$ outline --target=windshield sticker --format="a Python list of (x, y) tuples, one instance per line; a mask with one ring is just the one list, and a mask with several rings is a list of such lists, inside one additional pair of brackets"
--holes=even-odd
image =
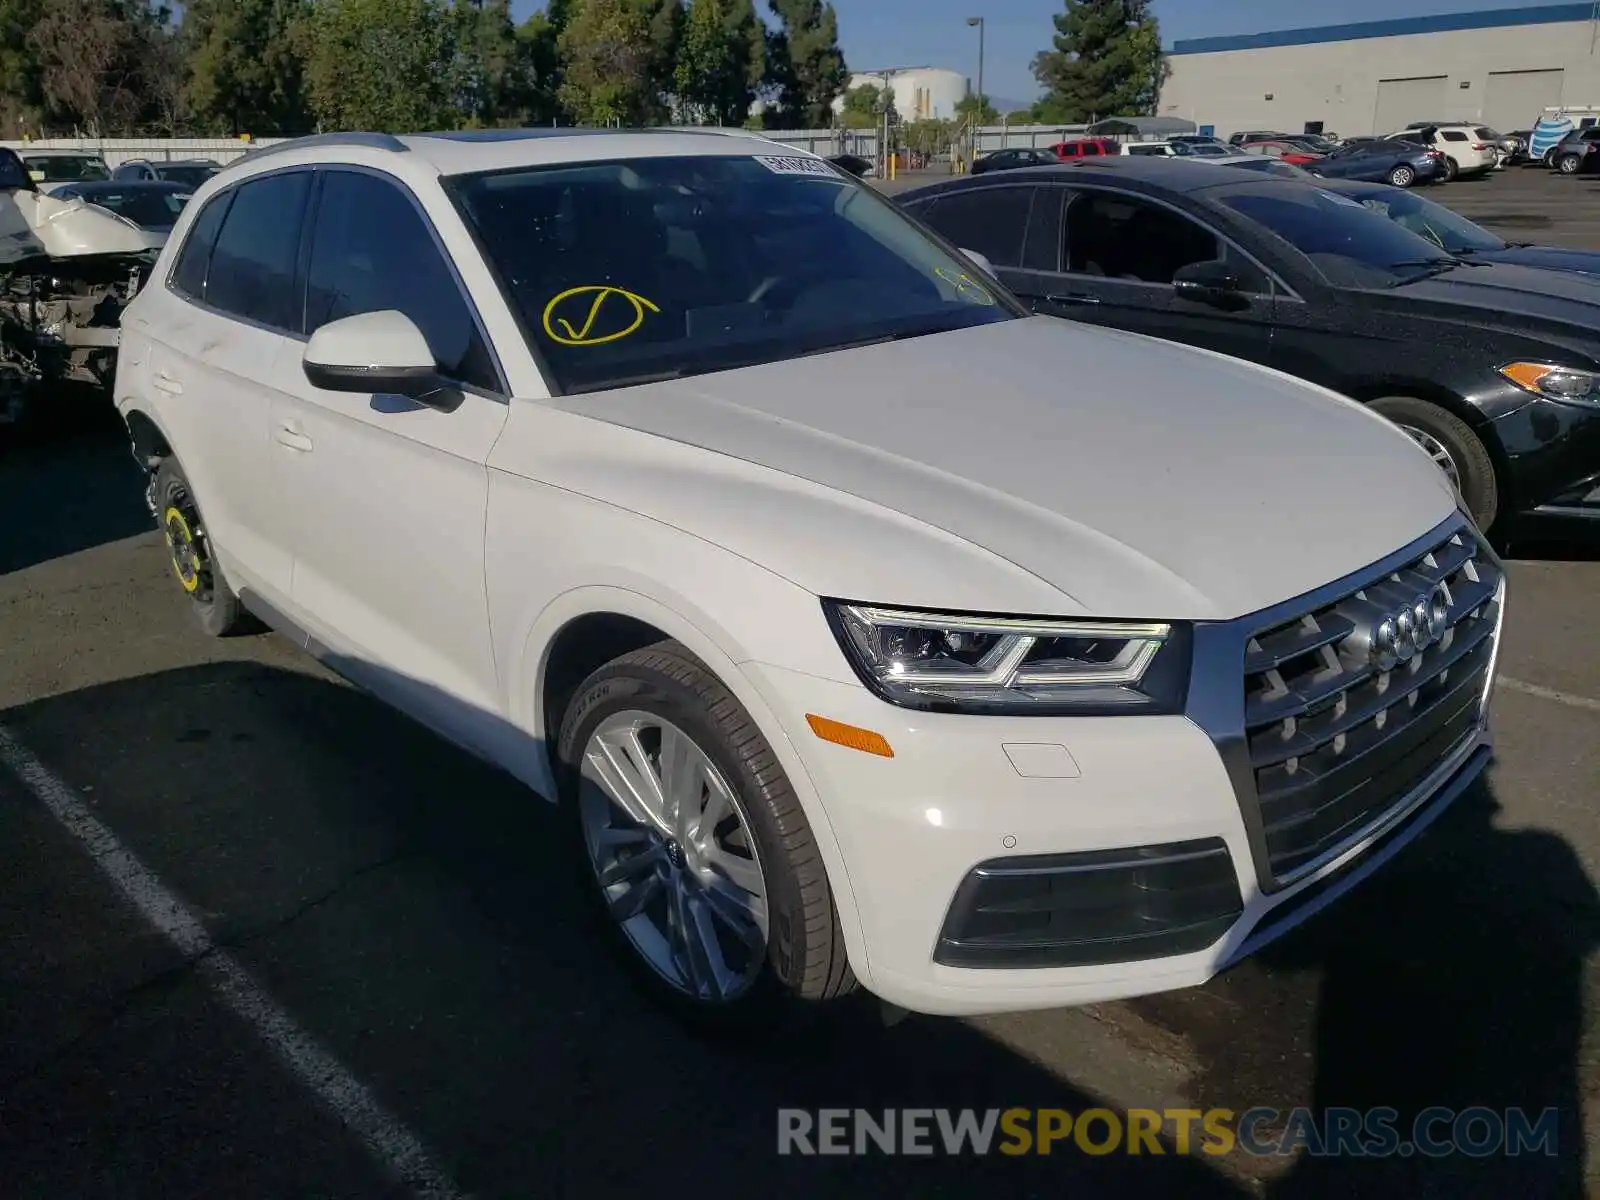
[[(621, 340), (635, 333), (644, 323), (647, 313), (660, 314), (660, 308), (650, 300), (626, 289), (610, 285), (585, 285), (564, 290), (549, 301), (543, 312), (543, 330), (554, 343), (570, 346), (593, 346)], [(581, 318), (581, 324), (575, 325), (570, 318)], [(566, 315), (559, 315), (557, 310), (564, 310)]]
[(819, 176), (838, 179), (840, 175), (831, 165), (820, 159), (796, 156), (754, 156), (756, 161), (775, 174), (790, 175)]
[(936, 266), (933, 271), (937, 277), (952, 285), (958, 297), (972, 304), (991, 306), (997, 304), (994, 295), (964, 272), (958, 273), (943, 267)]

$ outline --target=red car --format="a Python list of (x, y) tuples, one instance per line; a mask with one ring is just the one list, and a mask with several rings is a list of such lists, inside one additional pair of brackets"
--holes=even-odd
[(1296, 166), (1306, 166), (1320, 160), (1324, 155), (1310, 151), (1303, 147), (1289, 141), (1263, 140), (1246, 144), (1239, 148), (1245, 153), (1266, 155)]
[(1054, 145), (1051, 149), (1059, 160), (1066, 161), (1092, 156), (1116, 155), (1120, 153), (1120, 147), (1114, 138), (1093, 137), (1063, 141)]

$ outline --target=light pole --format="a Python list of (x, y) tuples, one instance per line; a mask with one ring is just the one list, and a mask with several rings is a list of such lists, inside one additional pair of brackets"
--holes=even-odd
[(968, 17), (967, 22), (968, 27), (975, 26), (978, 30), (979, 40), (977, 86), (978, 106), (971, 115), (970, 137), (971, 147), (969, 159), (975, 159), (978, 146), (977, 132), (979, 115), (986, 102), (984, 94), (984, 61), (985, 17)]

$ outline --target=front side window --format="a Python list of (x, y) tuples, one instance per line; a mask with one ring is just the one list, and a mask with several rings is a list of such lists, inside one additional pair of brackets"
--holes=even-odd
[(1437, 245), (1351, 199), (1314, 187), (1293, 185), (1285, 182), (1268, 185), (1255, 184), (1213, 196), (1226, 207), (1259, 224), (1307, 257), (1327, 281), (1335, 285), (1360, 288), (1398, 286), (1440, 271), (1451, 263)]
[[(1225, 247), (1213, 233), (1191, 219), (1164, 206), (1134, 196), (1105, 192), (1081, 192), (1068, 203), (1065, 222), (1069, 272), (1154, 284), (1170, 284), (1179, 268), (1195, 263), (1224, 259)], [(1248, 290), (1266, 290), (1252, 283)]]
[(212, 176), (220, 171), (219, 167), (208, 165), (186, 165), (182, 166), (163, 166), (149, 173), (154, 177), (193, 188), (198, 188)]
[(220, 310), (277, 329), (300, 331), (301, 319), (295, 289), (296, 259), (311, 174), (306, 171), (293, 171), (252, 180), (238, 186), (213, 251), (205, 292), (206, 302)]
[(818, 160), (798, 156), (743, 154), (645, 158), (456, 176), (448, 186), (557, 387), (569, 393), (736, 368), (879, 341), (920, 336), (1025, 316), (1016, 301), (941, 248), (891, 202)]
[(500, 389), (499, 380), (472, 313), (421, 214), (397, 185), (375, 175), (348, 171), (327, 172), (318, 206), (308, 274), (306, 333), (331, 321), (372, 311), (401, 310), (423, 333), (443, 373), (452, 380), (492, 391)]

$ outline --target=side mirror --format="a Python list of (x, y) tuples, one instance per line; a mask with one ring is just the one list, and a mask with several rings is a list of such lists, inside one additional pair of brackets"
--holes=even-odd
[(367, 394), (382, 393), (402, 396), (439, 408), (455, 407), (443, 401), (453, 389), (440, 375), (437, 364), (422, 332), (409, 317), (393, 309), (355, 315), (325, 324), (313, 334), (303, 354), (302, 366), (309, 383), (324, 390)]
[(1249, 301), (1243, 296), (1241, 279), (1220, 259), (1189, 264), (1180, 268), (1173, 274), (1173, 289), (1180, 298), (1223, 308), (1235, 308), (1247, 306)]
[(998, 279), (997, 273), (991, 262), (983, 255), (970, 249), (962, 248), (961, 252), (992, 278)]

